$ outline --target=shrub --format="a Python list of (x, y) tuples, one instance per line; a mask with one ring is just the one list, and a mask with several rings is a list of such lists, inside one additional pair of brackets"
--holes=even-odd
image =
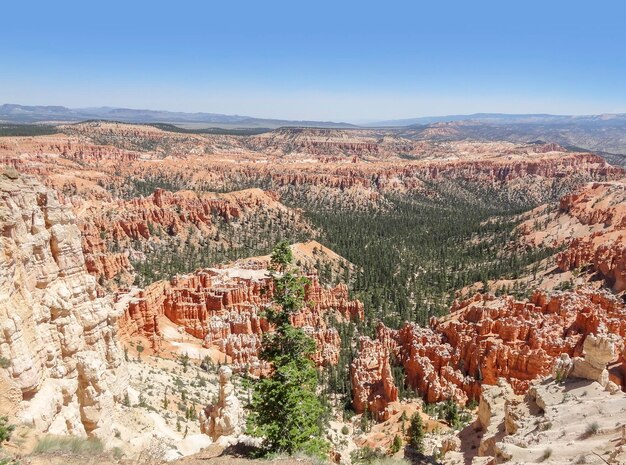
[(588, 424), (585, 431), (585, 435), (587, 436), (591, 436), (597, 434), (600, 428), (599, 424), (597, 422), (593, 422), (593, 423)]
[(551, 457), (552, 453), (552, 449), (550, 448), (546, 448), (548, 449), (545, 449), (543, 454), (542, 457), (542, 461), (544, 461)]
[(385, 454), (384, 454), (378, 449), (373, 449), (368, 447), (364, 447), (364, 448), (356, 450), (351, 453), (351, 460), (353, 464), (357, 464), (370, 465), (379, 461), (385, 458)]
[(346, 425), (344, 425), (341, 430), (341, 433), (344, 435), (348, 435), (349, 433), (349, 427)]
[(8, 416), (4, 416), (0, 418), (0, 448), (3, 443), (9, 440), (14, 429), (15, 429), (15, 425), (8, 424)]
[(390, 454), (395, 454), (400, 451), (400, 450), (402, 446), (402, 440), (400, 436), (396, 435), (391, 445), (390, 450)]

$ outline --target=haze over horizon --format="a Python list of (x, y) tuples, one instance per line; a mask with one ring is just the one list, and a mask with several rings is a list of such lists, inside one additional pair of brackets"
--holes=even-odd
[[(626, 32), (620, 23), (626, 7), (613, 0), (591, 8), (583, 2), (525, 2), (515, 6), (487, 0), (474, 5), (463, 2), (417, 5), (412, 2), (389, 2), (384, 9), (371, 2), (316, 2), (311, 8), (286, 2), (222, 4), (148, 2), (87, 4), (70, 1), (36, 5), (11, 4), (4, 6), (5, 18), (28, 18), (24, 21), (7, 21), (0, 32), (0, 52), (4, 60), (0, 79), (0, 102), (30, 105), (61, 105), (74, 108), (106, 106), (174, 111), (233, 114), (276, 119), (362, 122), (454, 114), (501, 113), (595, 114), (626, 112), (626, 50)], [(94, 27), (95, 18), (107, 27)]]

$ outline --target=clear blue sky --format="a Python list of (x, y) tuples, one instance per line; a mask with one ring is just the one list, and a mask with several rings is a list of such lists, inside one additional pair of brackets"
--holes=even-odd
[(183, 111), (202, 111), (279, 118), (357, 121), (476, 112), (589, 114), (626, 111), (626, 1), (494, 1), (280, 1), (92, 1), (18, 1), (3, 2), (0, 11), (0, 103), (53, 104), (75, 107), (112, 106)]

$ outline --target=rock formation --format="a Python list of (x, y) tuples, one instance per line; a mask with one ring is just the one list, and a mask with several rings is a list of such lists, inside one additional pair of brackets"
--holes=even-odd
[(604, 277), (608, 284), (617, 292), (626, 291), (626, 183), (616, 181), (611, 183), (595, 183), (576, 193), (565, 197), (561, 200), (560, 211), (584, 226), (583, 231), (588, 231), (587, 235), (575, 238), (568, 246), (568, 248), (557, 256), (558, 267), (566, 271), (587, 266), (591, 266)]
[(388, 349), (377, 340), (372, 340), (367, 337), (361, 337), (359, 341), (359, 352), (350, 368), (351, 381), (353, 392), (353, 407), (357, 413), (362, 413), (367, 410), (371, 412), (376, 420), (383, 421), (387, 420), (391, 413), (388, 408), (389, 404), (398, 400), (398, 390), (395, 384), (390, 364), (390, 355)]
[(556, 255), (556, 265), (563, 271), (582, 271), (587, 268), (599, 274), (614, 291), (620, 293), (626, 290), (626, 183), (622, 180), (607, 182), (597, 182), (589, 184), (571, 194), (565, 196), (560, 200), (558, 212), (553, 213), (545, 207), (535, 210), (533, 218), (522, 225), (519, 230), (524, 234), (524, 240), (532, 245), (555, 246), (565, 245), (565, 249)]
[(560, 358), (556, 361), (554, 369), (554, 377), (558, 379), (565, 379), (569, 377), (587, 379), (598, 382), (602, 387), (606, 387), (609, 382), (609, 371), (606, 369), (608, 364), (617, 360), (617, 345), (623, 343), (618, 336), (611, 334), (604, 334), (598, 335), (590, 334), (585, 339), (583, 346), (583, 356), (571, 358), (567, 353), (563, 353)]
[(81, 246), (81, 236), (70, 207), (61, 203), (56, 192), (47, 189), (30, 177), (0, 176), (0, 216), (1, 220), (0, 279), (0, 356), (7, 360), (7, 366), (0, 368), (0, 394), (2, 398), (2, 410), (39, 431), (52, 434), (95, 435), (110, 438), (111, 429), (109, 412), (125, 391), (127, 379), (123, 355), (116, 337), (117, 320), (122, 314), (115, 311), (110, 300), (98, 294), (95, 279), (87, 273)]
[[(94, 276), (108, 280), (118, 276), (128, 283), (132, 283), (132, 267), (128, 256), (133, 254), (138, 261), (146, 253), (153, 253), (160, 249), (168, 248), (179, 249), (184, 242), (192, 241), (198, 248), (217, 247), (227, 242), (230, 248), (240, 247), (236, 226), (257, 217), (269, 221), (279, 219), (294, 231), (308, 231), (309, 227), (297, 212), (278, 202), (276, 194), (258, 189), (250, 189), (223, 194), (204, 193), (200, 194), (190, 191), (172, 192), (157, 188), (151, 195), (127, 200), (105, 201), (76, 201), (76, 209), (79, 213), (84, 252), (86, 257), (88, 269)], [(226, 231), (228, 225), (232, 232)]]
[[(227, 268), (200, 270), (193, 274), (178, 276), (169, 281), (160, 281), (132, 294), (118, 294), (118, 307), (125, 312), (120, 321), (120, 332), (125, 335), (140, 334), (149, 338), (155, 348), (159, 348), (162, 336), (159, 321), (163, 317), (184, 328), (186, 332), (203, 340), (206, 347), (216, 347), (230, 357), (233, 367), (257, 372), (262, 369), (258, 357), (263, 333), (272, 330), (260, 313), (271, 301), (272, 289), (266, 268), (244, 268), (238, 265)], [(339, 356), (340, 339), (336, 329), (328, 326), (326, 317), (332, 314), (340, 320), (363, 319), (363, 303), (349, 299), (347, 288), (343, 285), (328, 289), (320, 285), (316, 277), (312, 275), (310, 284), (305, 287), (305, 300), (311, 304), (292, 316), (292, 324), (301, 327), (317, 341), (318, 349), (314, 358), (318, 365), (336, 364)]]
[[(626, 331), (626, 308), (620, 299), (605, 291), (581, 289), (575, 291), (547, 293), (538, 291), (527, 301), (517, 301), (508, 296), (498, 297), (480, 293), (469, 299), (455, 301), (448, 316), (432, 320), (430, 329), (408, 323), (399, 330), (392, 330), (381, 324), (377, 330), (377, 338), (404, 368), (408, 385), (416, 389), (427, 402), (436, 402), (451, 398), (463, 404), (468, 398), (479, 399), (482, 385), (495, 385), (500, 377), (506, 379), (518, 394), (526, 392), (532, 381), (550, 375), (555, 365), (555, 359), (563, 354), (575, 358), (587, 353), (585, 362), (576, 358), (566, 372), (576, 371), (606, 384), (609, 378), (617, 385), (624, 386), (623, 366), (618, 359), (623, 350)], [(382, 382), (380, 374), (376, 380), (367, 379), (367, 383)], [(606, 364), (610, 361), (615, 362), (607, 373)], [(363, 389), (357, 385), (355, 392), (360, 393)]]
[(244, 423), (244, 413), (231, 381), (232, 371), (228, 366), (221, 366), (218, 372), (219, 378), (219, 389), (218, 398), (215, 404), (209, 405), (201, 411), (199, 417), (201, 432), (208, 435), (216, 442), (221, 436), (238, 436), (242, 431)]

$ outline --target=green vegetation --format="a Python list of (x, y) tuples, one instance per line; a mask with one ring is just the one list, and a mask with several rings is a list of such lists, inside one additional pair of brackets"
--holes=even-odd
[(428, 414), (430, 417), (446, 421), (451, 427), (457, 430), (461, 429), (467, 425), (471, 421), (472, 417), (471, 413), (468, 411), (459, 407), (453, 400), (449, 399), (447, 401), (434, 404), (424, 404), (424, 412)]
[(271, 131), (269, 128), (219, 128), (215, 127), (211, 128), (199, 128), (195, 129), (182, 127), (171, 124), (163, 123), (153, 123), (148, 125), (165, 131), (177, 133), (194, 134), (232, 135), (236, 135), (247, 136), (256, 135)]
[(367, 321), (371, 328), (378, 319), (393, 327), (397, 327), (405, 321), (413, 321), (425, 326), (430, 317), (445, 314), (448, 310), (455, 291), (467, 285), (496, 278), (516, 278), (522, 275), (528, 266), (554, 253), (552, 249), (514, 249), (511, 245), (515, 238), (513, 231), (518, 222), (517, 214), (533, 206), (523, 202), (518, 203), (481, 193), (467, 194), (468, 186), (460, 193), (448, 185), (434, 184), (428, 188), (430, 194), (390, 198), (391, 207), (374, 210), (331, 210), (320, 204), (308, 204), (304, 208), (313, 224), (322, 231), (321, 242), (359, 267), (359, 271), (350, 277), (357, 297), (365, 302)]
[(294, 212), (279, 211), (277, 214), (261, 212), (260, 214), (240, 219), (226, 219), (216, 213), (212, 218), (212, 223), (218, 228), (212, 237), (202, 236), (195, 228), (190, 228), (185, 240), (178, 236), (171, 236), (167, 231), (154, 227), (154, 234), (158, 235), (162, 242), (157, 249), (152, 244), (138, 241), (131, 244), (132, 249), (145, 253), (145, 260), (132, 262), (138, 276), (137, 284), (143, 286), (160, 279), (167, 279), (176, 274), (189, 272), (197, 269), (248, 257), (268, 254), (274, 245), (280, 241), (297, 242), (307, 239), (310, 235), (298, 223), (298, 218)]
[(46, 436), (39, 440), (33, 451), (34, 455), (55, 452), (60, 452), (84, 455), (91, 455), (103, 452), (104, 447), (101, 441), (96, 438), (85, 438), (69, 436)]
[(363, 448), (355, 450), (351, 454), (351, 461), (353, 464), (370, 465), (376, 464), (380, 463), (385, 460), (386, 456), (383, 452), (377, 449), (373, 449), (367, 446)]
[(9, 424), (7, 415), (0, 418), (0, 448), (3, 442), (10, 441), (11, 435), (15, 428), (15, 425)]
[(309, 357), (315, 349), (315, 341), (300, 329), (291, 325), (289, 317), (304, 306), (304, 287), (308, 280), (292, 268), (293, 257), (287, 242), (281, 242), (275, 248), (271, 257), (271, 274), (274, 286), (273, 306), (268, 309), (265, 316), (276, 329), (274, 332), (265, 334), (260, 358), (272, 364), (272, 373), (255, 384), (248, 424), (249, 433), (262, 438), (265, 453), (282, 453), (293, 454), (297, 452), (323, 457), (329, 448), (323, 437), (325, 426), (325, 419), (328, 413), (316, 393), (318, 381), (315, 366)]
[(0, 137), (17, 136), (37, 136), (55, 134), (60, 132), (55, 126), (40, 124), (22, 124), (0, 123)]
[(400, 436), (399, 435), (395, 435), (394, 439), (390, 448), (390, 454), (394, 454), (400, 451), (400, 450), (402, 446), (402, 440)]

